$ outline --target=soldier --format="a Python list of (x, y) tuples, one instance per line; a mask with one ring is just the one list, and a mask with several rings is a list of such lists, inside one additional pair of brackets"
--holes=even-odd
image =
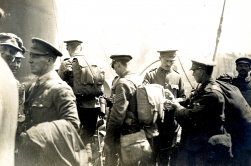
[[(236, 65), (236, 71), (238, 72), (238, 76), (234, 77), (232, 80), (232, 84), (239, 88), (239, 89), (243, 96), (246, 100), (250, 107), (251, 105), (251, 83), (250, 74), (249, 76), (251, 69), (251, 59), (244, 57), (240, 57), (242, 58), (239, 58), (235, 61)], [(232, 135), (233, 151), (234, 156), (233, 161), (233, 165), (251, 165), (251, 157), (250, 159), (251, 151), (251, 146), (246, 146), (245, 142), (249, 142), (245, 140), (250, 140), (250, 136), (249, 135), (245, 136), (245, 138), (240, 135)], [(244, 127), (243, 130), (247, 130), (251, 127)]]
[[(113, 55), (110, 57), (112, 60), (112, 67), (119, 76), (115, 78), (113, 82), (112, 89), (112, 93), (111, 95), (113, 103), (112, 107), (108, 116), (107, 128), (106, 132), (105, 141), (105, 146), (104, 148), (106, 152), (109, 152), (109, 156), (107, 157), (106, 164), (108, 166), (112, 165), (116, 165), (117, 161), (117, 156), (120, 151), (120, 143), (119, 141), (121, 133), (123, 135), (134, 133), (139, 131), (140, 129), (139, 125), (136, 110), (137, 112), (136, 97), (136, 88), (133, 82), (128, 80), (134, 78), (135, 74), (130, 68), (130, 60), (133, 58), (129, 55)], [(138, 165), (135, 162), (134, 165)]]
[(58, 75), (54, 70), (54, 66), (57, 56), (63, 56), (60, 52), (50, 44), (43, 40), (36, 38), (32, 38), (32, 45), (30, 49), (30, 59), (29, 61), (31, 69), (31, 73), (37, 76), (27, 87), (26, 93), (25, 110), (26, 119), (25, 122), (25, 131), (20, 134), (22, 142), (19, 153), (18, 162), (19, 165), (80, 165), (81, 162), (87, 162), (86, 158), (80, 158), (80, 156), (87, 157), (81, 153), (84, 153), (84, 146), (77, 133), (80, 123), (77, 112), (75, 100), (76, 99), (70, 86), (67, 85)]
[(72, 87), (73, 87), (73, 80), (72, 65), (72, 61), (75, 56), (78, 55), (78, 56), (81, 55), (82, 50), (82, 46), (81, 45), (82, 41), (78, 40), (68, 40), (63, 42), (66, 43), (66, 48), (69, 54), (70, 58), (65, 58), (61, 64), (59, 69), (58, 72), (59, 76), (65, 81)]
[(250, 98), (251, 90), (251, 80), (247, 78), (250, 78), (250, 76), (248, 75), (251, 69), (251, 59), (244, 57), (240, 58), (239, 58), (235, 61), (236, 65), (236, 71), (238, 72), (238, 76), (234, 77), (232, 81), (232, 84), (238, 87), (244, 97), (250, 106), (251, 106), (251, 96)]
[[(208, 59), (201, 59), (199, 60), (192, 60), (192, 65), (191, 70), (193, 71), (193, 75), (197, 83), (201, 84), (195, 92), (191, 100), (190, 104), (186, 107), (181, 106), (178, 102), (174, 102), (172, 105), (175, 109), (174, 114), (178, 122), (182, 127), (182, 135), (181, 142), (183, 145), (180, 153), (179, 154), (179, 165), (185, 165), (189, 166), (200, 165), (228, 165), (230, 160), (230, 154), (229, 154), (231, 143), (230, 136), (226, 132), (224, 128), (224, 118), (225, 100), (220, 88), (217, 83), (216, 84), (212, 77), (213, 68), (216, 64), (214, 62)], [(221, 140), (222, 142), (218, 141)]]
[[(100, 102), (103, 98), (100, 96), (95, 96), (94, 98), (86, 100), (83, 99), (76, 94), (75, 94), (77, 98), (77, 107), (78, 113), (81, 123), (81, 129), (80, 133), (81, 137), (89, 152), (91, 152), (91, 145), (93, 136), (96, 130), (96, 126), (97, 120), (99, 115), (102, 116), (106, 115), (102, 113), (100, 111)], [(69, 41), (65, 41), (68, 52), (70, 56), (70, 58), (66, 58), (62, 63), (60, 67), (58, 72), (60, 77), (65, 81), (73, 88), (73, 75), (72, 62), (74, 57), (82, 57), (86, 59), (85, 55), (81, 54), (82, 50), (82, 46), (81, 45), (82, 41), (78, 40), (67, 40)]]
[[(21, 60), (26, 57), (23, 56), (26, 50), (21, 39), (22, 38), (20, 38), (14, 34), (10, 33), (0, 33), (0, 49), (1, 55), (8, 65), (14, 75), (15, 75), (18, 70), (20, 69), (21, 65)], [(21, 121), (22, 123), (24, 121), (25, 117), (23, 112), (24, 96), (24, 84), (22, 84), (17, 80), (16, 80), (18, 88), (19, 96), (19, 103), (18, 120), (20, 123), (17, 125), (19, 125), (17, 133), (20, 134), (19, 131), (21, 126)]]
[[(146, 84), (157, 84), (162, 85), (164, 89), (169, 89), (172, 93), (176, 99), (176, 100), (180, 102), (184, 101), (185, 97), (184, 84), (179, 73), (173, 69), (173, 65), (176, 58), (176, 50), (169, 50), (165, 51), (157, 51), (161, 54), (159, 58), (161, 62), (161, 67), (150, 70), (145, 76), (143, 81), (143, 85)], [(172, 158), (172, 147), (174, 147), (176, 143), (178, 125), (175, 120), (173, 112), (165, 112), (164, 123), (160, 122), (161, 121), (157, 122), (157, 126), (153, 127), (155, 131), (152, 138), (149, 138), (151, 143), (153, 141), (152, 148), (155, 153), (155, 159), (159, 158), (158, 165), (168, 165), (169, 161), (169, 158), (173, 159), (170, 164), (173, 165), (175, 161), (175, 157), (174, 153)], [(155, 133), (158, 128), (159, 136)]]

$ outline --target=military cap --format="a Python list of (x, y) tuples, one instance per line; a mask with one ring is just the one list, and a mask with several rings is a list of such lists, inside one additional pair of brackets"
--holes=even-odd
[(21, 39), (14, 34), (10, 33), (0, 33), (0, 45), (7, 45), (15, 48), (20, 51), (23, 51), (21, 47), (22, 47), (23, 44)]
[(210, 59), (206, 58), (199, 58), (201, 59), (191, 60), (192, 62), (192, 66), (190, 70), (201, 69), (205, 69), (207, 67), (213, 67), (217, 64), (215, 62)]
[(110, 58), (115, 61), (118, 60), (125, 60), (129, 61), (133, 58), (132, 57), (131, 55), (111, 55)]
[(22, 51), (20, 51), (14, 56), (17, 58), (25, 58), (23, 54), (26, 52), (26, 48), (23, 46), (21, 47)]
[(156, 51), (161, 54), (159, 55), (162, 57), (163, 57), (168, 60), (176, 60), (176, 51), (178, 50), (167, 50), (163, 51)]
[(78, 44), (84, 43), (82, 41), (78, 40), (67, 40), (63, 42), (67, 44), (66, 45), (76, 44), (80, 45)]
[(17, 58), (25, 58), (23, 55), (23, 53), (19, 52), (14, 56)]
[(242, 58), (239, 58), (235, 61), (237, 65), (238, 64), (243, 63), (251, 65), (251, 59), (244, 57), (240, 57)]
[(41, 39), (37, 38), (32, 38), (31, 40), (33, 45), (32, 45), (30, 50), (29, 52), (40, 55), (47, 55), (62, 56), (62, 53), (59, 51), (49, 43)]

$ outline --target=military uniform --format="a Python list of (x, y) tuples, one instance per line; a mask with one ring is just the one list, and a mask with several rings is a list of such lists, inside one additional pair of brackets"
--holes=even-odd
[[(155, 150), (156, 155), (158, 155), (160, 164), (167, 165), (169, 162), (169, 158), (172, 152), (171, 151), (171, 147), (175, 146), (177, 137), (177, 131), (178, 125), (174, 117), (174, 113), (172, 112), (167, 112), (166, 110), (164, 117), (164, 123), (160, 122), (162, 121), (157, 121), (158, 130), (159, 134), (160, 135), (155, 138), (151, 138), (155, 143), (155, 147), (152, 146)], [(185, 95), (184, 84), (182, 80), (181, 75), (176, 71), (171, 68), (170, 70), (165, 70), (165, 69), (161, 67), (150, 70), (147, 74), (146, 72), (146, 74), (143, 81), (143, 84), (157, 84), (162, 85), (164, 89), (168, 89), (171, 91), (175, 98), (183, 98), (187, 97)], [(169, 51), (160, 51), (161, 56), (163, 56), (168, 58), (173, 61), (176, 57), (175, 53), (176, 51), (177, 50), (171, 51), (173, 50)], [(164, 54), (169, 53), (166, 55), (162, 55), (162, 53)], [(153, 127), (156, 129), (155, 125)], [(172, 158), (175, 160), (175, 157)]]
[[(249, 66), (249, 68), (247, 72), (246, 70), (246, 75), (244, 76), (240, 75), (240, 74), (237, 76), (233, 78), (232, 83), (233, 85), (237, 86), (246, 100), (251, 107), (251, 99), (250, 95), (251, 91), (251, 80), (248, 72), (250, 71), (251, 61), (251, 59), (244, 57), (241, 58), (239, 58), (234, 62), (236, 62), (236, 66), (238, 66), (238, 64), (245, 64)], [(243, 70), (241, 67), (240, 69), (237, 67), (238, 68), (237, 71), (240, 72), (239, 70)]]
[[(96, 125), (98, 117), (100, 114), (100, 96), (97, 96), (94, 98), (86, 100), (78, 97), (77, 95), (77, 107), (78, 113), (81, 123), (81, 137), (83, 141), (86, 145), (90, 146), (90, 143), (92, 143), (92, 138), (96, 130)], [(73, 88), (73, 83), (74, 77), (73, 79), (72, 62), (73, 58), (76, 56), (80, 57), (85, 55), (81, 55), (80, 52), (74, 52), (76, 48), (80, 46), (82, 42), (83, 41), (77, 40), (66, 40), (68, 41), (64, 41), (67, 45), (67, 49), (69, 52), (71, 57), (69, 58), (64, 59), (64, 60), (61, 65), (58, 72), (59, 76), (65, 81)], [(92, 58), (87, 61), (92, 61)], [(86, 58), (87, 60), (87, 57), (83, 57)]]
[[(115, 157), (115, 161), (116, 159), (116, 153), (119, 153), (120, 148), (119, 150), (120, 144), (119, 145), (120, 134), (125, 135), (137, 132), (140, 130), (137, 114), (136, 92), (136, 88), (134, 83), (130, 80), (135, 77), (135, 73), (131, 71), (126, 71), (120, 77), (116, 77), (114, 81), (113, 80), (112, 91), (111, 96), (113, 105), (108, 116), (109, 118), (108, 122), (107, 123), (107, 128), (106, 132), (105, 143), (113, 152), (111, 153), (113, 154), (112, 158)], [(117, 162), (113, 161), (109, 164), (113, 163)]]
[[(248, 134), (244, 139), (241, 135), (239, 136), (232, 136), (234, 137), (233, 142), (233, 152), (234, 156), (233, 163), (235, 165), (242, 165), (240, 166), (247, 165), (251, 165), (251, 157), (250, 159), (251, 153), (251, 146), (245, 145), (246, 140), (248, 140), (250, 139), (250, 135)], [(246, 77), (244, 77), (239, 75), (233, 78), (232, 83), (234, 85), (239, 89), (243, 96), (246, 100), (250, 107), (251, 105), (251, 82), (250, 77), (248, 71), (246, 71), (247, 73)], [(249, 65), (249, 70), (250, 72), (251, 60), (251, 59), (244, 57), (240, 58), (239, 58), (235, 61), (236, 63), (236, 65), (241, 64), (245, 64)], [(245, 130), (247, 130), (251, 127), (247, 127), (250, 125), (247, 125)]]
[[(82, 142), (77, 139), (76, 130), (79, 130), (80, 123), (77, 112), (75, 100), (76, 99), (70, 86), (63, 81), (54, 70), (52, 70), (36, 78), (27, 86), (26, 93), (26, 99), (24, 104), (26, 117), (25, 124), (26, 136), (19, 151), (18, 164), (23, 165), (42, 165), (46, 163), (50, 165), (56, 164), (63, 165), (67, 163), (77, 162), (79, 156), (75, 156), (85, 147), (74, 149), (76, 145), (79, 146)], [(33, 45), (30, 50), (31, 54), (42, 55), (61, 56), (61, 53), (48, 43), (38, 38), (32, 38)], [(54, 159), (50, 158), (49, 154), (45, 153), (54, 153)], [(61, 149), (69, 149), (68, 153)], [(77, 150), (75, 154), (69, 152)], [(70, 127), (71, 125), (75, 127), (75, 129)], [(65, 134), (68, 133), (68, 136), (65, 137)], [(52, 133), (47, 136), (48, 132)], [(62, 134), (64, 137), (60, 136)]]
[[(211, 78), (207, 79), (209, 80), (205, 80), (195, 92), (185, 109), (185, 107), (179, 105), (176, 109), (174, 114), (178, 122), (182, 126), (181, 144), (180, 151), (178, 159), (178, 165), (185, 165), (189, 166), (200, 165), (225, 165), (229, 164), (230, 159), (230, 155), (229, 153), (231, 145), (231, 141), (230, 137), (226, 132), (224, 128), (224, 118), (225, 100), (221, 90), (217, 83)], [(211, 67), (214, 66), (214, 63), (206, 65), (203, 60), (202, 62), (192, 61), (193, 65), (191, 69), (195, 72), (199, 69), (203, 69), (207, 66)], [(215, 137), (220, 138), (224, 138), (221, 143), (214, 140)], [(198, 75), (201, 73), (197, 73), (193, 75), (196, 77), (196, 81), (199, 80), (197, 76), (201, 77), (205, 75)], [(211, 145), (213, 141), (215, 144)]]

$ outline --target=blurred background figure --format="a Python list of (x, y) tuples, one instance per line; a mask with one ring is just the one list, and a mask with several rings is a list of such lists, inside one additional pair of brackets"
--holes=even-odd
[(251, 81), (249, 73), (250, 75), (251, 65), (251, 59), (246, 57), (242, 57), (240, 58), (239, 58), (235, 61), (236, 65), (236, 71), (238, 72), (238, 76), (234, 77), (232, 81), (232, 84), (238, 87), (244, 97), (250, 106), (251, 106)]
[(15, 144), (16, 126), (17, 122), (18, 106), (18, 94), (16, 82), (14, 77), (8, 66), (0, 56), (0, 72), (1, 70), (0, 80), (1, 84), (0, 89), (0, 139), (0, 165), (5, 166), (3, 165), (10, 166), (14, 166), (14, 154)]

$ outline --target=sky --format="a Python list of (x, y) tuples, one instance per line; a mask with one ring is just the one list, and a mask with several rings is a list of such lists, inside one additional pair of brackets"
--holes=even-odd
[[(134, 67), (139, 68), (140, 64), (146, 64), (154, 60), (158, 59), (159, 55), (156, 51), (160, 50), (177, 49), (181, 59), (184, 63), (188, 61), (193, 57), (204, 56), (212, 57), (216, 43), (217, 31), (219, 26), (224, 0), (94, 0), (90, 1), (84, 0), (56, 0), (58, 12), (59, 41), (71, 39), (78, 39), (83, 40), (83, 52), (88, 55), (100, 55), (101, 59), (110, 62), (109, 56), (113, 54), (129, 54), (133, 56), (135, 60)], [(251, 4), (251, 0), (226, 0), (221, 34), (217, 52), (219, 54), (231, 53), (242, 54), (251, 54), (251, 11), (250, 13)], [(62, 43), (62, 52), (66, 52), (64, 45)]]
[[(167, 48), (167, 46), (176, 47), (181, 50), (192, 52), (196, 50), (206, 52), (210, 52), (214, 51), (216, 37), (224, 0), (143, 0), (102, 0), (98, 1), (76, 0), (69, 1), (63, 0), (56, 0), (59, 11), (59, 19), (63, 21), (64, 27), (60, 30), (64, 39), (76, 37), (96, 41), (98, 37), (105, 46), (108, 53), (112, 52), (128, 50), (127, 48), (136, 49), (140, 46), (142, 50), (148, 44), (152, 48), (161, 49), (161, 47)], [(247, 0), (227, 0), (225, 7), (221, 38), (219, 45), (219, 52), (228, 52), (251, 53), (250, 41), (251, 29), (251, 13), (249, 10), (251, 6), (251, 1)]]

